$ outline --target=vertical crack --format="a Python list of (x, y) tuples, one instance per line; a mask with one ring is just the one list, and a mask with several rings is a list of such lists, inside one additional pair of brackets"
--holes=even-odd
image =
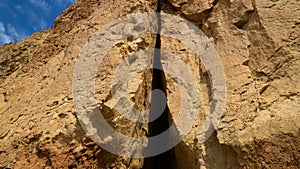
[[(157, 26), (158, 24), (157, 30), (155, 48), (153, 65), (152, 74), (152, 91), (157, 89), (163, 92), (167, 98), (166, 87), (166, 83), (165, 76), (162, 65), (161, 60), (161, 16), (160, 11), (161, 13), (161, 0), (158, 0), (157, 11)], [(148, 136), (151, 137), (158, 135), (162, 133), (168, 129), (170, 124), (169, 117), (170, 112), (167, 103), (163, 112), (157, 112), (155, 107), (163, 103), (159, 103), (160, 98), (157, 98), (152, 95), (151, 100), (150, 116), (157, 116), (153, 114), (160, 113), (162, 114), (159, 117), (153, 121), (148, 123)], [(143, 169), (175, 169), (176, 163), (174, 154), (174, 150), (173, 148), (163, 153), (155, 156), (149, 157), (144, 159)], [(161, 144), (166, 144), (170, 143), (171, 138), (161, 141), (166, 142)]]

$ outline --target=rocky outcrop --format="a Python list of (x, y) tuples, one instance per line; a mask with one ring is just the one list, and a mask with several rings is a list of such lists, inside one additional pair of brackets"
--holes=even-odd
[[(220, 123), (217, 130), (217, 138), (215, 144), (219, 143), (219, 147), (223, 147), (219, 154), (222, 152), (227, 152), (223, 158), (218, 157), (217, 153), (213, 154), (209, 153), (207, 155), (201, 146), (193, 147), (194, 143), (190, 139), (181, 147), (188, 145), (186, 151), (188, 155), (190, 150), (199, 151), (198, 156), (194, 159), (200, 159), (198, 165), (202, 165), (214, 168), (233, 168), (232, 163), (244, 168), (299, 168), (299, 150), (297, 138), (299, 138), (299, 88), (298, 84), (299, 78), (298, 64), (299, 60), (299, 2), (295, 1), (284, 2), (280, 1), (244, 1), (240, 0), (226, 1), (220, 0), (214, 2), (211, 6), (207, 6), (205, 10), (201, 8), (194, 9), (194, 11), (210, 11), (208, 15), (200, 21), (196, 21), (200, 26), (207, 36), (211, 37), (222, 59), (225, 69), (227, 83), (227, 103), (225, 114)], [(179, 1), (169, 1), (188, 18), (191, 16), (182, 7), (192, 2), (177, 6)], [(218, 158), (221, 164), (204, 159), (215, 159)], [(213, 148), (209, 145), (203, 144), (207, 150)], [(232, 155), (231, 159), (228, 154)]]
[[(299, 138), (300, 120), (300, 74), (299, 70), (300, 46), (300, 2), (296, 0), (285, 1), (247, 0), (202, 0), (196, 1), (170, 0), (162, 3), (162, 12), (176, 15), (187, 19), (200, 28), (212, 41), (222, 60), (226, 76), (226, 105), (224, 113), (215, 133), (203, 144), (198, 138), (201, 126), (208, 115), (211, 98), (209, 75), (204, 65), (186, 45), (168, 37), (162, 37), (162, 48), (176, 55), (188, 65), (196, 80), (200, 93), (201, 107), (192, 131), (175, 148), (176, 164), (180, 168), (300, 168)], [(78, 121), (74, 107), (74, 98), (72, 94), (72, 82), (74, 67), (79, 55), (90, 37), (107, 23), (127, 14), (143, 11), (155, 13), (157, 1), (129, 1), (119, 0), (113, 1), (79, 0), (67, 9), (56, 19), (54, 27), (34, 34), (29, 38), (16, 43), (11, 43), (0, 47), (0, 116), (1, 120), (0, 135), (0, 168), (51, 168), (141, 168), (144, 159), (132, 159), (120, 157), (102, 149), (86, 135)], [(114, 71), (123, 60), (130, 59), (128, 56), (142, 49), (154, 47), (155, 35), (144, 34), (138, 37), (129, 38), (118, 44), (109, 51), (98, 69), (95, 87), (97, 102), (103, 114), (113, 128), (127, 136), (146, 137), (147, 125), (134, 123), (121, 117), (114, 104), (110, 93)], [(151, 87), (151, 72), (147, 70), (139, 73), (130, 83), (128, 93), (133, 105), (139, 110), (147, 110), (151, 106), (148, 99)], [(168, 101), (172, 120), (176, 120), (180, 107), (180, 91), (176, 80), (166, 73)]]

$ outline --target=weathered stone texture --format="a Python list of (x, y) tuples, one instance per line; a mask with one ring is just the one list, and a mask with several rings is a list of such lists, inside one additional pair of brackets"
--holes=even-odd
[[(199, 143), (197, 139), (198, 132), (209, 111), (210, 97), (210, 87), (208, 75), (202, 63), (188, 47), (178, 41), (162, 36), (162, 48), (173, 53), (187, 63), (194, 75), (200, 91), (201, 111), (191, 132), (175, 149), (177, 163), (180, 168), (202, 169), (211, 168), (300, 168), (300, 25), (300, 1), (296, 0), (281, 1), (277, 0), (171, 0), (163, 3), (162, 11), (189, 19), (208, 36), (220, 55), (225, 70), (227, 91), (224, 115), (214, 134), (204, 143)], [(105, 24), (121, 16), (142, 11), (155, 12), (157, 2), (152, 0), (129, 1), (125, 0), (106, 1), (88, 0), (79, 0), (67, 9), (56, 19), (54, 27), (35, 34), (28, 38), (16, 43), (11, 43), (0, 47), (0, 168), (51, 168), (139, 168), (144, 163), (142, 159), (131, 160), (114, 155), (103, 150), (86, 136), (79, 123), (73, 106), (72, 83), (73, 71), (77, 58), (88, 38)], [(99, 69), (95, 89), (100, 108), (113, 127), (127, 135), (144, 137), (147, 130), (147, 125), (139, 125), (120, 119), (110, 97), (110, 87), (113, 73), (118, 64), (130, 54), (142, 49), (154, 47), (154, 35), (141, 35), (142, 41), (138, 37), (130, 38), (110, 50)], [(149, 108), (149, 95), (151, 76), (150, 71), (145, 71), (131, 82), (129, 95), (133, 104), (141, 111)], [(168, 102), (173, 121), (178, 114), (180, 93), (176, 81), (167, 75)]]

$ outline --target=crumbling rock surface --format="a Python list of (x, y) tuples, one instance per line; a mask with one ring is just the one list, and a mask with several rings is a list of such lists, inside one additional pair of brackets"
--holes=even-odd
[[(182, 169), (223, 168), (300, 168), (300, 70), (300, 2), (296, 0), (279, 1), (271, 0), (170, 0), (162, 3), (162, 12), (176, 15), (190, 20), (210, 38), (222, 60), (226, 76), (226, 106), (222, 118), (213, 135), (204, 143), (198, 142), (197, 137), (202, 124), (209, 112), (211, 88), (206, 68), (190, 49), (181, 42), (162, 36), (162, 48), (176, 55), (186, 63), (195, 77), (200, 93), (200, 111), (192, 130), (187, 137), (175, 147), (176, 165)], [(11, 43), (0, 47), (0, 168), (141, 168), (144, 159), (132, 159), (120, 157), (102, 149), (86, 135), (79, 123), (73, 106), (72, 81), (74, 68), (77, 58), (90, 36), (107, 23), (127, 14), (139, 12), (155, 12), (157, 2), (152, 0), (129, 1), (121, 0), (110, 1), (78, 0), (56, 19), (54, 27), (35, 34), (28, 38), (16, 43)], [(128, 136), (143, 137), (147, 136), (147, 125), (137, 124), (121, 118), (116, 109), (110, 94), (113, 75), (117, 66), (131, 54), (145, 48), (153, 48), (155, 35), (143, 35), (126, 39), (110, 50), (98, 70), (95, 88), (96, 97), (101, 111), (110, 124), (117, 130)], [(128, 94), (134, 106), (139, 110), (146, 110), (150, 108), (149, 97), (151, 85), (151, 71), (145, 70), (130, 82)], [(168, 101), (172, 120), (176, 119), (180, 106), (180, 92), (175, 80), (166, 74)]]

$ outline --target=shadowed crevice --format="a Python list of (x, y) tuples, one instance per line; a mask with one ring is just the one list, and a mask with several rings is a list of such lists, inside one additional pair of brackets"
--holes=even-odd
[[(166, 88), (166, 84), (165, 75), (162, 67), (160, 50), (161, 48), (161, 14), (160, 16), (161, 8), (161, 4), (160, 0), (158, 0), (157, 11), (157, 23), (158, 27), (157, 30), (155, 48), (157, 49), (154, 53), (154, 58), (152, 74), (152, 91), (156, 89), (161, 90), (167, 97)], [(176, 169), (176, 164), (175, 157), (173, 148), (165, 152), (156, 156), (150, 157), (144, 159), (143, 169)], [(170, 121), (169, 120), (170, 111), (167, 105), (162, 113), (157, 119), (153, 121), (148, 123), (148, 137), (152, 137), (161, 134), (169, 128)], [(151, 97), (151, 103), (150, 116), (155, 116), (154, 113), (161, 113), (153, 111), (158, 101), (154, 101), (155, 97)], [(161, 144), (168, 144), (172, 138), (170, 136), (168, 140), (162, 140), (166, 143)]]

